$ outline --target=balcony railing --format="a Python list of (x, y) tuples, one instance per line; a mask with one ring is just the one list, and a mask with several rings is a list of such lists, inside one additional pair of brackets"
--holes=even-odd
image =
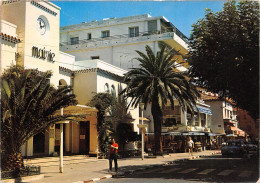
[(188, 38), (183, 35), (184, 34), (178, 35), (178, 32), (163, 32), (163, 33), (159, 31), (153, 31), (151, 32), (141, 32), (133, 34), (129, 34), (115, 35), (107, 37), (101, 38), (103, 37), (98, 38), (86, 39), (75, 41), (76, 40), (66, 42), (62, 42), (60, 43), (60, 47), (72, 45), (77, 45), (86, 44), (88, 47), (88, 44), (92, 45), (105, 42), (115, 41), (115, 42), (113, 43), (117, 43), (116, 41), (119, 40), (125, 39), (136, 38), (143, 38), (143, 37), (147, 38), (148, 36), (157, 35), (168, 36), (172, 35), (173, 37), (173, 33), (177, 34), (180, 38), (181, 37), (186, 44), (189, 44), (188, 39)]

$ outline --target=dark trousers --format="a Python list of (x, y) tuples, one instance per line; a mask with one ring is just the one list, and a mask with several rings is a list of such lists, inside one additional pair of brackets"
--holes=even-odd
[(112, 172), (112, 162), (114, 159), (115, 168), (116, 172), (118, 169), (117, 158), (117, 154), (111, 154), (109, 158), (109, 168)]

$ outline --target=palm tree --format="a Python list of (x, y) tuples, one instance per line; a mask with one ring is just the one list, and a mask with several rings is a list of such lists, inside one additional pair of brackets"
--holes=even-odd
[(42, 73), (34, 69), (25, 69), (19, 66), (12, 66), (7, 70), (5, 71), (1, 77), (2, 82), (1, 83), (1, 130), (2, 170), (15, 170), (16, 177), (18, 176), (21, 168), (23, 167), (23, 162), (20, 151), (22, 145), (32, 137), (42, 131), (55, 122), (67, 119), (69, 116), (52, 115), (58, 110), (63, 107), (66, 107), (70, 105), (76, 105), (75, 95), (71, 94), (71, 87), (67, 86), (57, 89), (50, 85), (51, 72), (49, 71)]
[(162, 153), (161, 140), (161, 127), (163, 114), (162, 109), (170, 100), (171, 107), (174, 108), (174, 99), (177, 99), (183, 110), (186, 110), (187, 107), (194, 111), (192, 106), (196, 106), (196, 100), (199, 94), (194, 86), (190, 83), (185, 74), (185, 73), (176, 71), (176, 61), (172, 57), (177, 53), (172, 49), (168, 51), (166, 45), (163, 45), (160, 51), (155, 55), (150, 47), (146, 45), (146, 54), (136, 50), (140, 57), (134, 58), (140, 62), (140, 68), (132, 68), (125, 76), (124, 80), (127, 84), (127, 87), (121, 92), (127, 96), (125, 97), (131, 98), (130, 103), (132, 106), (137, 107), (139, 102), (143, 102), (146, 108), (148, 104), (151, 104), (151, 110), (153, 117), (154, 121), (155, 139), (155, 144), (156, 152), (159, 151)]

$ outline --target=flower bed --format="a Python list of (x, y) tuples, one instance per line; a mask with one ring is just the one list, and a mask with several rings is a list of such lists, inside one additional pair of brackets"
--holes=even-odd
[[(36, 175), (40, 175), (40, 166), (25, 166), (25, 167), (21, 169), (21, 174), (20, 176), (22, 177)], [(1, 174), (1, 178), (4, 179), (9, 179), (16, 178), (12, 175), (14, 175), (14, 171), (2, 171)]]

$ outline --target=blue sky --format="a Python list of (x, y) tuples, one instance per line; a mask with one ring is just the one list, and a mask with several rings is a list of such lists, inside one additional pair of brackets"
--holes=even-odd
[(199, 18), (203, 18), (205, 14), (205, 9), (208, 8), (214, 12), (221, 11), (223, 5), (223, 1), (157, 1), (50, 1), (60, 7), (61, 7), (61, 11), (60, 24), (62, 26), (75, 24), (79, 24), (82, 22), (88, 22), (94, 20), (101, 20), (104, 18), (109, 18), (116, 17), (118, 18), (128, 16), (138, 15), (150, 13), (153, 16), (164, 16), (178, 28), (182, 32), (189, 38), (192, 28), (192, 24), (196, 23)]

